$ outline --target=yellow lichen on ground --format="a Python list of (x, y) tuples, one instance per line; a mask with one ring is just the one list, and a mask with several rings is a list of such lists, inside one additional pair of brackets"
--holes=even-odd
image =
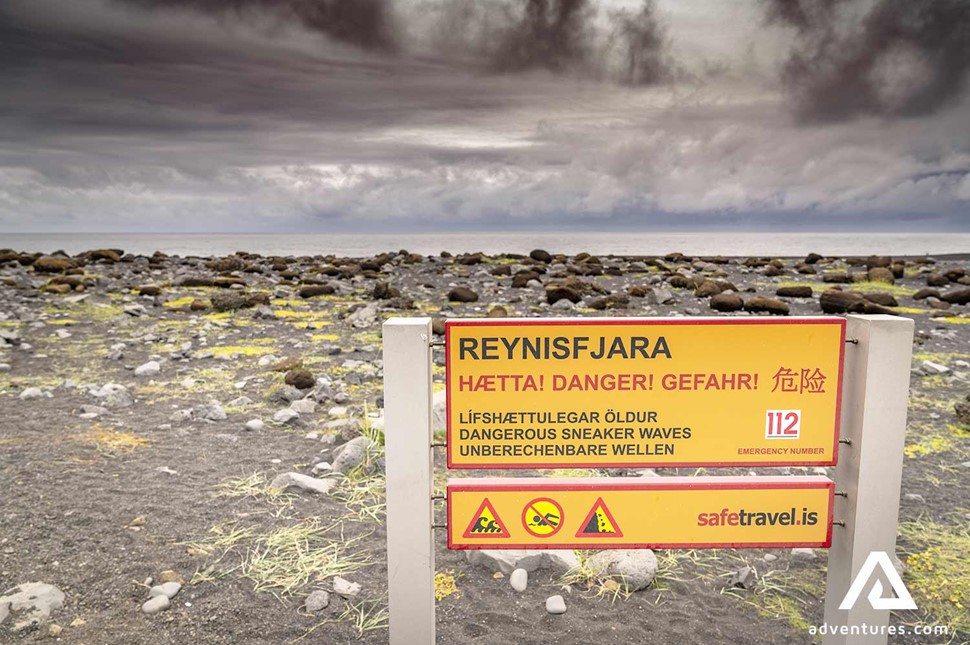
[(314, 320), (307, 322), (301, 322), (291, 323), (294, 329), (303, 330), (311, 329), (310, 330), (331, 325), (331, 321), (321, 320)]
[(914, 362), (919, 361), (928, 361), (945, 364), (952, 360), (965, 360), (970, 358), (970, 353), (952, 352), (919, 352), (913, 354), (912, 359)]
[(848, 289), (853, 291), (890, 293), (899, 296), (911, 296), (917, 291), (912, 288), (878, 282), (872, 282), (865, 281), (861, 282), (857, 282), (845, 285)]
[(163, 303), (163, 306), (169, 308), (178, 308), (190, 305), (194, 301), (198, 298), (191, 296), (185, 296), (180, 298)]
[(434, 582), (435, 596), (436, 600), (440, 601), (450, 596), (460, 597), (461, 593), (457, 586), (454, 570), (448, 569), (435, 574)]
[(211, 321), (225, 321), (231, 318), (234, 312), (230, 311), (224, 311), (226, 312), (221, 312), (206, 314), (202, 316), (203, 319)]
[(917, 315), (930, 313), (933, 310), (926, 308), (912, 307), (908, 307), (903, 306), (891, 308), (894, 312)]
[[(216, 357), (230, 356), (260, 356), (278, 351), (276, 347), (272, 346), (262, 346), (254, 342), (252, 345), (242, 345), (215, 347), (208, 347), (204, 350), (210, 352)], [(268, 339), (271, 343), (273, 339)]]
[(274, 315), (280, 318), (308, 318), (319, 314), (315, 312), (308, 309), (295, 310), (291, 309), (274, 309)]
[(105, 428), (100, 424), (96, 424), (87, 432), (77, 435), (78, 439), (86, 443), (94, 444), (96, 448), (113, 453), (122, 452), (130, 452), (137, 448), (151, 445), (149, 440), (129, 432), (122, 431), (112, 428)]
[(298, 299), (271, 299), (271, 304), (276, 307), (302, 307), (307, 305), (306, 301)]
[(966, 565), (966, 554), (970, 549), (970, 532), (965, 528), (947, 525), (940, 522), (919, 520), (900, 523), (899, 532), (909, 546), (900, 547), (903, 554), (909, 554), (905, 561), (908, 568), (904, 575), (904, 580), (920, 610), (930, 615), (953, 630), (970, 631), (970, 569)]
[(922, 439), (919, 441), (905, 446), (903, 451), (907, 458), (916, 458), (948, 451), (952, 448), (952, 443), (947, 437), (940, 435), (936, 435)]

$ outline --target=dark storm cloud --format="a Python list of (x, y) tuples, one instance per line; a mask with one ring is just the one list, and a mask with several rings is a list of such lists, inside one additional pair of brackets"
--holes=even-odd
[(644, 0), (638, 12), (627, 9), (602, 11), (589, 0), (441, 0), (416, 6), (388, 0), (112, 0), (125, 6), (155, 10), (185, 9), (244, 20), (265, 15), (281, 21), (293, 21), (328, 38), (376, 52), (413, 54), (422, 44), (407, 41), (406, 31), (423, 32), (420, 22), (436, 21), (439, 31), (433, 39), (438, 48), (432, 48), (433, 55), (442, 56), (457, 53), (462, 61), (487, 70), (508, 73), (540, 69), (549, 71), (593, 74), (635, 84), (655, 83), (665, 76), (663, 28), (652, 0)]
[[(970, 202), (970, 135), (961, 103), (923, 118), (794, 126), (782, 105), (776, 76), (736, 71), (750, 43), (748, 62), (775, 70), (788, 48), (764, 39), (763, 11), (762, 0), (701, 5), (677, 1), (431, 0), (370, 4), (379, 14), (307, 13), (312, 5), (293, 1), (0, 0), (0, 230), (60, 229), (258, 229), (340, 226), (366, 228), (415, 221), (431, 227), (586, 222), (593, 228), (616, 217), (663, 217), (667, 214), (820, 213), (836, 224), (843, 213), (876, 212), (891, 223), (897, 213), (940, 213)], [(785, 25), (803, 24), (801, 46), (833, 20), (825, 12), (784, 17)], [(697, 73), (711, 60), (732, 71), (718, 76)], [(749, 31), (725, 32), (724, 24), (739, 24)]]
[(393, 51), (397, 46), (391, 8), (388, 0), (115, 0), (124, 4), (153, 9), (187, 8), (214, 13), (233, 13), (241, 17), (251, 10), (274, 14), (283, 19), (294, 19), (303, 24), (306, 28), (317, 31), (337, 40), (372, 50)]
[(504, 71), (514, 71), (539, 67), (555, 71), (563, 70), (586, 62), (591, 54), (593, 34), (592, 26), (593, 10), (587, 0), (526, 0), (514, 10), (518, 13), (499, 42), (494, 63), (497, 68)]
[(648, 85), (660, 82), (672, 76), (674, 67), (669, 61), (666, 51), (666, 37), (663, 24), (657, 15), (655, 3), (651, 0), (645, 0), (638, 12), (620, 10), (613, 13), (611, 19), (614, 30), (614, 37), (618, 45), (621, 65), (619, 78), (626, 83), (636, 85)]
[(845, 0), (770, 0), (767, 7), (769, 21), (789, 25), (797, 31), (797, 40), (782, 71), (798, 116), (807, 121), (832, 121), (870, 114), (892, 117), (910, 117), (934, 113), (957, 99), (965, 88), (970, 68), (970, 3), (966, 0), (878, 0), (874, 3)]

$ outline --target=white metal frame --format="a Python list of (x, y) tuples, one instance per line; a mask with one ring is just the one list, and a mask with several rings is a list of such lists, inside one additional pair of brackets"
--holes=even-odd
[[(863, 596), (850, 611), (837, 608), (871, 551), (894, 552), (896, 536), (914, 323), (909, 319), (883, 315), (869, 316), (848, 315), (842, 407), (840, 455), (833, 479), (840, 494), (835, 501), (832, 546), (829, 551), (824, 620), (831, 628), (864, 624), (876, 628), (888, 625), (890, 611), (873, 609)], [(390, 644), (395, 645), (432, 645), (435, 641), (433, 501), (431, 318), (393, 318), (383, 324), (386, 477), (387, 481), (387, 540)], [(854, 635), (826, 634), (823, 645), (885, 645), (887, 635)]]
[(387, 550), (390, 642), (403, 645), (433, 644), (435, 640), (434, 554), (433, 524), (432, 379), (430, 340), (432, 335), (430, 318), (392, 318), (383, 323)]
[[(851, 610), (839, 610), (840, 605), (852, 582), (871, 552), (882, 551), (891, 555), (895, 552), (914, 327), (912, 319), (885, 315), (851, 316), (847, 317), (846, 337), (850, 343), (845, 354), (841, 430), (842, 439), (851, 443), (840, 443), (839, 459), (833, 476), (837, 490), (846, 494), (835, 498), (833, 517), (845, 525), (833, 526), (833, 538), (828, 558), (824, 622), (830, 627), (866, 625), (882, 632), (889, 621), (889, 611), (873, 609), (866, 596), (860, 597)], [(822, 645), (881, 645), (887, 643), (887, 635), (858, 635), (826, 634)]]

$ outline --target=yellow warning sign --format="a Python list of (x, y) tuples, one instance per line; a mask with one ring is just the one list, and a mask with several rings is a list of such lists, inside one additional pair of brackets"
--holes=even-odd
[[(831, 540), (833, 484), (827, 477), (677, 477), (643, 478), (522, 479), (500, 478), (451, 480), (447, 486), (448, 546), (453, 549), (572, 548), (576, 549), (613, 548), (829, 547)], [(522, 521), (503, 523), (501, 518), (521, 516)]]
[(486, 498), (482, 502), (478, 510), (473, 514), (471, 522), (462, 537), (469, 538), (483, 537), (496, 538), (506, 538), (511, 537), (509, 533), (495, 511), (490, 501)]
[(575, 537), (622, 537), (623, 533), (618, 527), (616, 522), (601, 496), (590, 510)]
[(447, 439), (449, 468), (514, 468), (775, 465), (832, 465), (836, 461), (845, 320), (837, 317), (745, 318), (483, 320), (450, 320), (446, 322)]

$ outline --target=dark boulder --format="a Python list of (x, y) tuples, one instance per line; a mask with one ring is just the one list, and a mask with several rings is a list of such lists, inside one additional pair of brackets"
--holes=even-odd
[(824, 313), (833, 314), (846, 313), (852, 311), (861, 311), (864, 307), (865, 300), (859, 293), (830, 289), (821, 294), (819, 302), (821, 308)]
[(588, 302), (587, 305), (594, 310), (601, 310), (621, 308), (626, 308), (629, 303), (629, 297), (624, 294), (613, 294), (606, 296), (596, 298)]
[(321, 285), (308, 285), (300, 288), (297, 293), (300, 298), (307, 299), (315, 297), (334, 294), (336, 290), (331, 284), (323, 284)]
[(706, 298), (720, 293), (725, 290), (722, 285), (712, 280), (704, 280), (696, 289), (694, 295), (699, 298)]
[(744, 303), (741, 297), (736, 292), (721, 292), (711, 297), (709, 305), (713, 310), (724, 312), (734, 312), (742, 310)]
[(468, 303), (475, 302), (479, 299), (479, 295), (474, 291), (465, 287), (459, 287), (455, 287), (450, 290), (447, 295), (447, 299), (451, 302)]
[(99, 250), (88, 251), (85, 255), (89, 260), (96, 261), (101, 261), (113, 264), (121, 261), (124, 251), (119, 249), (97, 249)]
[(758, 296), (747, 301), (744, 305), (744, 310), (753, 313), (767, 313), (773, 315), (788, 315), (790, 311), (789, 305), (779, 300)]
[(833, 271), (829, 272), (822, 273), (822, 279), (824, 283), (842, 284), (850, 282), (850, 279), (848, 273), (843, 271)]
[(581, 294), (571, 287), (563, 285), (550, 285), (546, 287), (546, 297), (549, 304), (554, 304), (560, 300), (566, 299), (573, 303), (578, 303), (582, 298)]
[(870, 255), (866, 260), (866, 268), (870, 270), (874, 268), (889, 268), (892, 264), (892, 258), (889, 256)]
[(960, 289), (945, 292), (940, 295), (940, 299), (951, 304), (965, 305), (970, 303), (970, 288)]
[(285, 384), (295, 387), (301, 390), (306, 390), (314, 387), (315, 383), (315, 379), (310, 371), (303, 369), (292, 369), (286, 373), (284, 380)]
[(214, 282), (212, 278), (197, 276), (187, 276), (180, 279), (176, 282), (176, 286), (181, 287), (214, 287)]
[(898, 302), (892, 294), (883, 292), (867, 292), (861, 294), (868, 302), (886, 307), (894, 307), (898, 306)]
[(216, 278), (212, 281), (212, 285), (219, 288), (228, 289), (235, 285), (246, 286), (245, 281), (240, 278), (233, 276), (221, 276)]
[(33, 263), (34, 271), (44, 273), (60, 273), (68, 270), (74, 267), (74, 262), (70, 259), (65, 257), (47, 256), (43, 256), (36, 259)]
[(383, 300), (388, 300), (394, 298), (400, 298), (402, 294), (397, 288), (391, 286), (385, 282), (377, 282), (374, 287), (372, 294), (374, 299)]
[(218, 312), (234, 311), (239, 309), (253, 307), (254, 305), (247, 296), (235, 291), (230, 291), (217, 294), (211, 297), (212, 308)]
[(869, 269), (867, 275), (869, 281), (874, 282), (887, 284), (891, 285), (895, 283), (895, 278), (892, 271), (888, 268), (882, 267), (874, 267)]
[(799, 298), (809, 298), (813, 297), (813, 291), (812, 287), (805, 285), (795, 286), (779, 287), (776, 291), (776, 295), (780, 297)]
[(511, 286), (514, 288), (525, 288), (530, 280), (540, 280), (540, 274), (534, 271), (526, 270), (519, 270), (513, 277)]
[(940, 293), (937, 289), (929, 288), (923, 288), (914, 293), (912, 297), (915, 300), (922, 300), (931, 297), (938, 298), (940, 297)]

